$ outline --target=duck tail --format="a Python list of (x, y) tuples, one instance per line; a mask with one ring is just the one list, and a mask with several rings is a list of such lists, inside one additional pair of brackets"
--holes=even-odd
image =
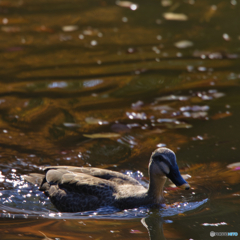
[(23, 175), (22, 177), (28, 182), (38, 186), (41, 187), (41, 185), (42, 185), (45, 178), (45, 175), (36, 173), (32, 173), (28, 175)]

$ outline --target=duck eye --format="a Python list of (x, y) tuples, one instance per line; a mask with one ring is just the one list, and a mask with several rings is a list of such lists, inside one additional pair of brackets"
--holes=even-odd
[(170, 170), (169, 166), (166, 164), (164, 163), (166, 162), (158, 162), (158, 166), (160, 169), (165, 175), (169, 174)]

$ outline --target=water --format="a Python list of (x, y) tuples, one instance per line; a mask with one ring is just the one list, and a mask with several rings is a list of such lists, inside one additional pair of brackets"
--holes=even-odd
[[(229, 164), (239, 163), (239, 82), (240, 76), (239, 63), (239, 3), (235, 1), (173, 1), (167, 0), (146, 2), (141, 0), (132, 3), (121, 1), (50, 1), (6, 1), (0, 3), (1, 40), (0, 101), (0, 229), (1, 239), (150, 239), (211, 239), (210, 232), (239, 232), (239, 216), (240, 178), (238, 165), (228, 168)], [(47, 197), (32, 186), (22, 180), (21, 175), (41, 171), (40, 167), (52, 165), (92, 166), (114, 170), (131, 175), (147, 186), (148, 182), (147, 166), (151, 152), (159, 146), (167, 146), (176, 152), (181, 173), (187, 176), (192, 189), (185, 191), (174, 188), (168, 180), (165, 187), (166, 207), (158, 211), (144, 208), (120, 211), (112, 208), (100, 209), (96, 211), (70, 214), (58, 213)]]

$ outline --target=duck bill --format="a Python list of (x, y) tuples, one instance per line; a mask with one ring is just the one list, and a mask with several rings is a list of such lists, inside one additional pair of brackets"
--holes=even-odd
[(172, 165), (169, 173), (168, 175), (167, 173), (167, 176), (176, 186), (186, 190), (190, 189), (190, 185), (184, 180), (179, 171), (179, 169), (177, 165), (173, 166)]

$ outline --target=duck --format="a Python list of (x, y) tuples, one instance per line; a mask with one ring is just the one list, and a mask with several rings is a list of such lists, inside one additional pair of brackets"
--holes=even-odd
[(148, 167), (149, 181), (149, 187), (147, 188), (134, 178), (119, 172), (110, 170), (91, 167), (57, 166), (48, 166), (43, 168), (44, 174), (32, 173), (22, 176), (26, 181), (38, 186), (41, 191), (47, 196), (58, 211), (63, 212), (80, 212), (94, 210), (104, 207), (110, 206), (122, 210), (136, 208), (143, 206), (156, 207), (161, 207), (164, 203), (163, 188), (167, 178), (169, 179), (178, 187), (188, 190), (190, 186), (183, 178), (180, 174), (175, 154), (172, 150), (162, 147), (155, 150), (151, 155)]

